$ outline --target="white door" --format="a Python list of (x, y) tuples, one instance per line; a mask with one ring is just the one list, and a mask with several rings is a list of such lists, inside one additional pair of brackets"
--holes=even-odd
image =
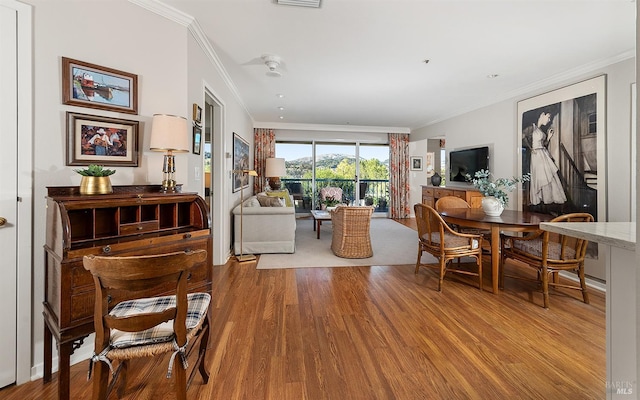
[(2, 315), (2, 324), (0, 328), (0, 388), (16, 382), (17, 312), (17, 254), (17, 188), (17, 66), (17, 10), (0, 5), (0, 141), (3, 145), (3, 151), (0, 157), (0, 171), (3, 171), (0, 189), (0, 223), (4, 222), (0, 227), (0, 299), (0, 315)]

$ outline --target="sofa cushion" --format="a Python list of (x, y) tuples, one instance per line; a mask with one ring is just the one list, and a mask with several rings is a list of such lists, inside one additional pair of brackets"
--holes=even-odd
[(261, 195), (257, 195), (256, 197), (261, 207), (283, 207), (284, 205), (284, 200), (278, 197), (274, 197)]
[(243, 206), (246, 207), (261, 207), (261, 205), (258, 200), (255, 196), (252, 196), (244, 202)]
[(285, 205), (287, 207), (293, 207), (293, 202), (292, 204), (291, 198), (287, 189), (283, 189), (283, 190), (274, 191), (270, 191), (266, 192), (267, 196), (276, 197), (284, 199)]

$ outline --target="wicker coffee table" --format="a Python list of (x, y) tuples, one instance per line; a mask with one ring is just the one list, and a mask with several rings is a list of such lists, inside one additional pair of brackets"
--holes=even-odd
[(325, 210), (311, 210), (311, 213), (313, 217), (314, 221), (314, 229), (317, 233), (317, 239), (320, 239), (320, 228), (322, 224), (323, 221), (331, 221), (331, 213)]

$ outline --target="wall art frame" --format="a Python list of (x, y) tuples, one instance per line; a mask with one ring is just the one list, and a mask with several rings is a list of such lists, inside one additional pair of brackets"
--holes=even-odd
[(419, 156), (410, 156), (410, 170), (417, 171), (422, 171), (423, 169), (423, 157)]
[[(556, 216), (574, 212), (589, 212), (598, 221), (607, 221), (606, 138), (606, 76), (604, 74), (520, 101), (517, 106), (518, 162), (518, 174), (531, 173), (531, 181), (523, 184), (518, 192), (518, 209)], [(589, 258), (598, 259), (598, 243), (590, 243), (587, 252)]]
[(233, 193), (249, 186), (249, 176), (238, 172), (238, 171), (247, 170), (249, 169), (249, 146), (248, 142), (235, 132), (233, 134)]
[(99, 109), (131, 114), (138, 114), (138, 104), (137, 75), (115, 69), (73, 59), (62, 57), (62, 84), (63, 104)]
[(192, 118), (195, 124), (196, 124), (200, 125), (202, 121), (202, 108), (196, 103), (194, 103), (193, 106)]
[(192, 151), (194, 154), (201, 155), (202, 131), (201, 127), (194, 125), (193, 128), (193, 138)]
[(66, 165), (73, 166), (86, 166), (92, 164), (98, 164), (106, 166), (118, 166), (137, 167), (139, 162), (139, 121), (90, 115), (71, 112), (66, 112), (66, 122), (67, 136), (66, 140), (67, 156)]

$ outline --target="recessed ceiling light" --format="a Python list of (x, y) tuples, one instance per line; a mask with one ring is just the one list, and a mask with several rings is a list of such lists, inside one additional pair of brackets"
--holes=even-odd
[(278, 109), (278, 110), (283, 111), (284, 109), (284, 107), (283, 106), (279, 106)]
[(282, 94), (280, 94), (275, 95), (279, 98), (283, 98), (286, 96)]
[(284, 116), (279, 116), (279, 119), (284, 119)]
[(487, 78), (491, 79), (496, 78), (500, 75), (496, 74), (490, 74), (486, 76), (488, 77)]

